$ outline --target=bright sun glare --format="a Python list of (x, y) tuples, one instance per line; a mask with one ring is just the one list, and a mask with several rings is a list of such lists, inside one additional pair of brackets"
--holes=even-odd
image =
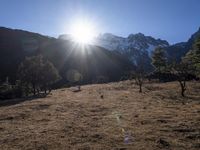
[(94, 25), (92, 23), (84, 21), (78, 21), (80, 22), (76, 22), (72, 25), (71, 30), (71, 34), (74, 41), (82, 44), (88, 44), (93, 42), (96, 32), (95, 31)]

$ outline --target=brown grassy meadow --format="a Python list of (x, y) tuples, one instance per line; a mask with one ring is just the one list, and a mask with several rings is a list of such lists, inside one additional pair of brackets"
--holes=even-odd
[(123, 82), (82, 86), (80, 92), (72, 92), (70, 88), (66, 88), (55, 90), (47, 97), (24, 101), (13, 100), (0, 102), (0, 149), (4, 150), (21, 149), (28, 150), (32, 149), (37, 150), (56, 150), (54, 149), (63, 150), (91, 150), (107, 150), (111, 149), (116, 150), (143, 150), (172, 149), (185, 150), (200, 149), (200, 83), (192, 82), (188, 83), (188, 89), (186, 92), (187, 98), (182, 98), (179, 93), (180, 88), (177, 82), (165, 83), (146, 83), (143, 88), (143, 93), (138, 93), (138, 87), (131, 81), (123, 81)]

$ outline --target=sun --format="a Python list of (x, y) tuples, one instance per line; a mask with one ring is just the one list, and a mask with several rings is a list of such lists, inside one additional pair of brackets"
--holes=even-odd
[(73, 24), (71, 28), (71, 32), (72, 40), (78, 43), (85, 44), (89, 44), (93, 42), (95, 35), (96, 34), (94, 26), (91, 22), (83, 21), (78, 21), (74, 23)]

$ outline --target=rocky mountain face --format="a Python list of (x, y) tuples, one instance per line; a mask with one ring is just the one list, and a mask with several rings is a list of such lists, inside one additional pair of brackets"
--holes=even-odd
[(104, 33), (106, 34), (99, 35), (95, 40), (95, 44), (105, 48), (112, 51), (117, 51), (126, 56), (127, 58), (128, 59), (136, 65), (138, 65), (138, 63), (142, 61), (145, 65), (144, 65), (147, 70), (151, 71), (153, 68), (151, 64), (151, 55), (154, 49), (159, 46), (162, 47), (168, 47), (169, 45), (169, 43), (167, 41), (159, 39), (156, 39), (150, 36), (145, 36), (145, 35), (141, 33), (135, 34), (131, 34), (127, 37), (126, 38), (117, 36), (114, 35), (109, 33)]
[(103, 47), (109, 50), (113, 51), (117, 51), (124, 55), (131, 61), (136, 65), (142, 60), (145, 65), (146, 69), (150, 70), (150, 72), (153, 68), (151, 64), (151, 55), (155, 48), (159, 46), (164, 48), (166, 52), (166, 56), (167, 56), (169, 61), (180, 61), (183, 56), (190, 50), (191, 50), (194, 42), (199, 35), (200, 37), (200, 27), (199, 30), (192, 35), (187, 42), (181, 42), (173, 45), (169, 45), (167, 41), (159, 39), (156, 39), (150, 36), (145, 36), (145, 35), (141, 33), (135, 34), (131, 34), (126, 38), (121, 37), (108, 33), (106, 33), (97, 37), (95, 41), (95, 44)]
[[(141, 33), (135, 34), (131, 34), (127, 37), (126, 38), (114, 35), (110, 33), (104, 33), (106, 34), (102, 34), (95, 38), (92, 44), (95, 45), (102, 47), (111, 51), (116, 51), (123, 55), (130, 61), (135, 65), (139, 65), (137, 64), (142, 61), (144, 63), (145, 69), (151, 71), (153, 68), (151, 64), (151, 55), (154, 49), (159, 46), (162, 47), (168, 47), (169, 45), (169, 43), (167, 41), (159, 39), (156, 39), (150, 36), (145, 36), (145, 35)], [(68, 40), (70, 39), (70, 35), (64, 34), (66, 35), (61, 35), (60, 34), (59, 39)]]
[(100, 35), (96, 38), (95, 43), (95, 44), (103, 47), (109, 50), (116, 50), (122, 52), (122, 53), (126, 53), (127, 51), (138, 50), (143, 51), (141, 52), (146, 52), (150, 54), (155, 48), (156, 47), (160, 46), (163, 47), (169, 46), (169, 44), (167, 41), (159, 39), (154, 39), (153, 37), (149, 36), (145, 36), (145, 35), (141, 33), (135, 34), (131, 34), (126, 38), (120, 37), (109, 33), (105, 33), (105, 34)]

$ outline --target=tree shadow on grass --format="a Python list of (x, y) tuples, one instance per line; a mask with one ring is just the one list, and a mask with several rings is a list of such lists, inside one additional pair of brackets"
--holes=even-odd
[(30, 101), (35, 100), (40, 98), (44, 98), (49, 94), (41, 93), (40, 94), (32, 96), (21, 98), (12, 99), (2, 100), (0, 102), (0, 107), (7, 106), (9, 106), (19, 104), (26, 101)]

